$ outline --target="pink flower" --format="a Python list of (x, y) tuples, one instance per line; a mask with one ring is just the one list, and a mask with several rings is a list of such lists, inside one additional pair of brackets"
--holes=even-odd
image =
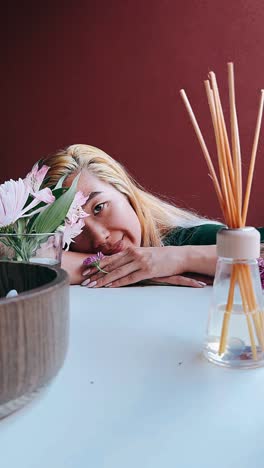
[(70, 246), (71, 242), (75, 242), (73, 239), (81, 233), (85, 223), (84, 223), (83, 219), (79, 219), (76, 223), (72, 224), (66, 220), (65, 225), (60, 228), (59, 229), (63, 231), (63, 248), (67, 248), (64, 250), (68, 251)]
[(20, 177), (18, 181), (11, 180), (4, 183), (0, 185), (0, 227), (8, 226), (18, 220), (30, 207), (23, 209), (25, 205), (29, 195), (29, 188)]
[(60, 228), (63, 232), (63, 247), (67, 252), (69, 249), (69, 247), (74, 238), (81, 234), (83, 228), (85, 224), (82, 219), (90, 215), (85, 213), (81, 207), (83, 205), (84, 205), (89, 197), (85, 197), (81, 191), (78, 191), (75, 196), (66, 217), (65, 225)]
[(92, 256), (90, 256), (84, 259), (83, 264), (83, 265), (87, 265), (96, 266), (95, 264), (99, 263), (101, 259), (102, 260), (105, 256), (101, 253), (103, 252), (98, 252), (96, 255)]
[(260, 275), (262, 288), (264, 289), (264, 260), (263, 258), (259, 258), (258, 261)]
[(28, 197), (30, 193), (28, 184), (20, 178), (16, 181), (12, 180), (12, 179), (0, 185), (0, 227), (4, 227), (14, 223), (20, 218), (30, 216), (35, 213), (43, 209), (43, 208), (38, 209), (33, 213), (27, 213), (34, 207), (40, 203), (38, 199), (31, 200), (33, 201), (25, 207)]
[(78, 220), (89, 216), (89, 214), (85, 213), (82, 207), (86, 202), (88, 200), (89, 196), (85, 197), (81, 191), (78, 191), (75, 196), (73, 201), (67, 214), (67, 218), (68, 222), (72, 225), (78, 221)]
[(41, 169), (38, 169), (38, 162), (33, 167), (30, 173), (26, 175), (25, 182), (29, 186), (29, 191), (39, 202), (41, 201), (49, 204), (54, 202), (55, 198), (50, 188), (46, 188), (39, 190), (42, 183), (49, 169), (49, 167), (45, 165), (42, 166)]
[(100, 267), (100, 259), (101, 261), (105, 257), (102, 252), (98, 252), (96, 255), (87, 257), (83, 262), (83, 265), (87, 265), (96, 267), (98, 271), (107, 274), (108, 272), (104, 270)]

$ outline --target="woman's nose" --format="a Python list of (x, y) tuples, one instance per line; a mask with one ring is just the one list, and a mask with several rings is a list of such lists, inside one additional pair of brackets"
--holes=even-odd
[(95, 250), (99, 249), (102, 245), (106, 244), (110, 236), (108, 229), (98, 223), (94, 223), (93, 225), (88, 227), (89, 233), (91, 237), (91, 241), (92, 245)]

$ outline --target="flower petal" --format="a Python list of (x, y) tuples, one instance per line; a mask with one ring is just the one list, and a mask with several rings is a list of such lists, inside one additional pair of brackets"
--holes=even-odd
[(89, 196), (85, 197), (81, 191), (78, 191), (76, 194), (72, 203), (66, 217), (70, 224), (72, 225), (78, 221), (78, 220), (89, 216), (81, 207), (85, 204), (89, 197)]
[(74, 224), (70, 224), (70, 223), (66, 221), (64, 226), (60, 229), (63, 230), (63, 247), (67, 249), (64, 250), (68, 251), (70, 246), (71, 242), (75, 242), (72, 240), (81, 233), (84, 226), (84, 222), (81, 218), (77, 223)]
[(12, 180), (12, 179), (0, 185), (0, 227), (9, 226), (7, 225), (12, 224), (18, 219), (19, 219), (23, 212), (23, 209), (25, 205), (29, 195), (29, 189), (25, 182), (21, 178), (16, 181)]
[(39, 189), (49, 169), (49, 167), (45, 165), (42, 166), (41, 169), (38, 169), (38, 163), (36, 163), (33, 167), (30, 173), (28, 173), (25, 179), (26, 184), (29, 186), (30, 193), (33, 194), (39, 191)]
[(44, 202), (49, 204), (54, 202), (55, 201), (55, 197), (52, 193), (51, 189), (49, 188), (45, 188), (41, 190), (35, 193), (34, 192), (34, 197), (40, 201)]

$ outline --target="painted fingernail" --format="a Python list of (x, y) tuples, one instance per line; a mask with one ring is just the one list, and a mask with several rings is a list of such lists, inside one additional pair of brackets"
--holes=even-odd
[(97, 284), (97, 281), (95, 281), (91, 282), (88, 286), (88, 288), (92, 288), (93, 287)]
[(113, 283), (109, 283), (103, 287), (107, 287), (106, 288), (111, 286), (112, 284)]
[(89, 272), (90, 274), (91, 269), (87, 269), (83, 271), (82, 275), (84, 276), (88, 274)]
[(83, 286), (85, 286), (90, 283), (90, 279), (89, 278), (87, 279), (80, 284)]
[(203, 287), (207, 286), (207, 284), (203, 282), (199, 281), (198, 280), (198, 284), (199, 284)]

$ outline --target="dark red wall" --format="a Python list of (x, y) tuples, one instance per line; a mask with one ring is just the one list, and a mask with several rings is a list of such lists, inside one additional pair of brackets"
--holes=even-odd
[[(133, 175), (150, 190), (167, 195), (184, 207), (193, 208), (208, 216), (219, 216), (220, 212), (205, 163), (179, 94), (181, 87), (185, 88), (194, 108), (211, 151), (215, 152), (212, 136), (212, 130), (203, 83), (208, 71), (215, 70), (222, 91), (224, 106), (227, 111), (227, 61), (235, 61), (237, 99), (244, 165), (246, 170), (253, 138), (260, 89), (264, 86), (264, 0), (96, 0), (79, 2), (53, 1), (40, 2), (46, 6), (38, 6), (36, 2), (19, 2), (2, 10), (1, 41), (1, 115), (1, 169), (0, 181), (24, 175), (36, 160), (60, 148), (73, 143), (87, 143), (100, 147), (124, 163)], [(264, 124), (261, 136), (250, 209), (249, 223), (264, 224), (262, 181), (264, 173)]]

